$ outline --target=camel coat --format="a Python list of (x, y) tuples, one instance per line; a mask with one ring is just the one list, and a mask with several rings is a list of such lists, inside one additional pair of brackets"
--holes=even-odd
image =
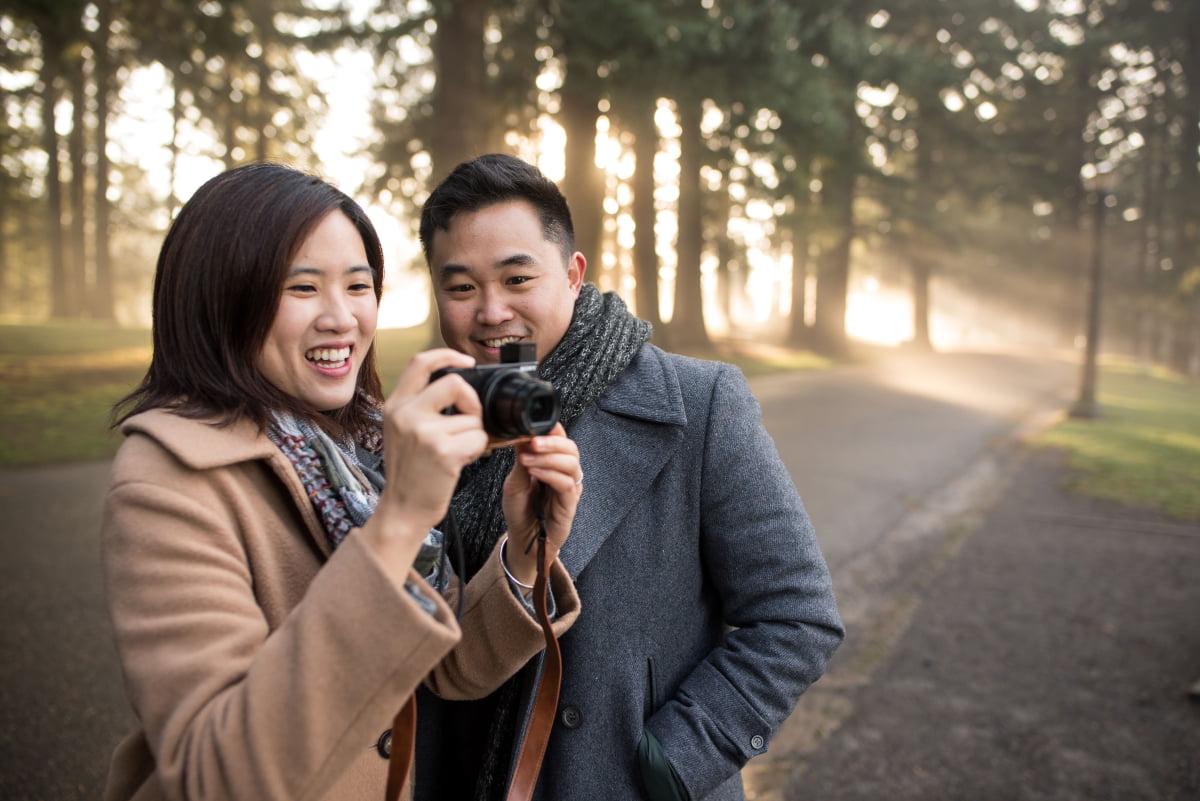
[[(249, 423), (222, 428), (159, 410), (132, 417), (121, 427), (127, 437), (115, 460), (103, 519), (102, 544), (107, 600), (127, 692), (140, 726), (115, 751), (104, 798), (108, 801), (167, 799), (333, 801), (383, 798), (388, 764), (377, 745), (400, 707), (422, 681), (445, 698), (467, 699), (489, 693), (544, 648), (542, 631), (514, 595), (495, 557), (467, 587), (461, 629), (454, 616), (458, 584), (443, 600), (411, 570), (406, 578), (391, 575), (352, 532), (334, 553), (287, 457)], [(551, 572), (560, 635), (578, 616), (578, 596), (560, 563)], [(404, 581), (416, 583), (438, 608), (432, 616), (415, 602)]]

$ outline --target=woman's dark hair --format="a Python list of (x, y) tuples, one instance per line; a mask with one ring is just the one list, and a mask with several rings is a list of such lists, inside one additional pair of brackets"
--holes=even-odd
[(225, 424), (244, 417), (265, 428), (273, 411), (281, 410), (322, 422), (332, 429), (356, 435), (368, 430), (371, 407), (382, 394), (372, 343), (358, 376), (356, 400), (325, 416), (275, 387), (257, 370), (256, 360), (275, 318), (286, 273), (305, 238), (332, 212), (343, 212), (359, 232), (373, 276), (376, 301), (380, 298), (384, 270), (380, 238), (362, 208), (353, 199), (321, 179), (280, 164), (257, 163), (234, 168), (207, 181), (183, 206), (166, 235), (157, 262), (153, 294), (153, 352), (151, 364), (140, 386), (113, 407), (116, 425), (138, 412), (166, 406), (187, 417), (216, 417)]
[(420, 221), (419, 236), (427, 263), (430, 258), (433, 238), (436, 230), (448, 230), (452, 218), (459, 212), (473, 212), (496, 203), (513, 200), (523, 200), (531, 204), (538, 214), (544, 237), (558, 245), (567, 262), (574, 251), (574, 232), (568, 204), (558, 187), (534, 166), (518, 158), (503, 154), (486, 154), (458, 165), (434, 190), (423, 205)]

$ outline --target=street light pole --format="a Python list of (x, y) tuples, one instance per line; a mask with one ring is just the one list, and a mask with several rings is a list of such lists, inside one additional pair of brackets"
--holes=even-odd
[(1080, 418), (1096, 418), (1100, 416), (1101, 410), (1096, 400), (1098, 347), (1100, 331), (1103, 265), (1103, 241), (1108, 193), (1102, 183), (1096, 189), (1093, 229), (1092, 261), (1090, 271), (1085, 352), (1082, 369), (1079, 398), (1070, 410), (1070, 416)]

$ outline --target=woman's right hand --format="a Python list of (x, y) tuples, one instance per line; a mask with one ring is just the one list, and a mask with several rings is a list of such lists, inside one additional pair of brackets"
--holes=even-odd
[[(427, 532), (445, 516), (462, 468), (476, 459), (485, 451), (488, 439), (483, 427), (479, 397), (464, 379), (450, 374), (430, 383), (431, 374), (447, 367), (468, 368), (474, 365), (474, 359), (453, 349), (441, 348), (415, 354), (383, 406), (383, 433), (386, 480), (375, 511), (362, 530), (377, 548), (377, 552), (399, 568), (411, 565)], [(442, 410), (454, 405), (459, 414), (445, 415)]]

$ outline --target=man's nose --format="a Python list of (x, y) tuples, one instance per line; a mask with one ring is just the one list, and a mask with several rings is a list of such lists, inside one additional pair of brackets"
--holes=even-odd
[(486, 292), (481, 294), (481, 303), (477, 311), (477, 318), (480, 323), (486, 325), (495, 325), (511, 319), (512, 315), (511, 308), (503, 292)]

